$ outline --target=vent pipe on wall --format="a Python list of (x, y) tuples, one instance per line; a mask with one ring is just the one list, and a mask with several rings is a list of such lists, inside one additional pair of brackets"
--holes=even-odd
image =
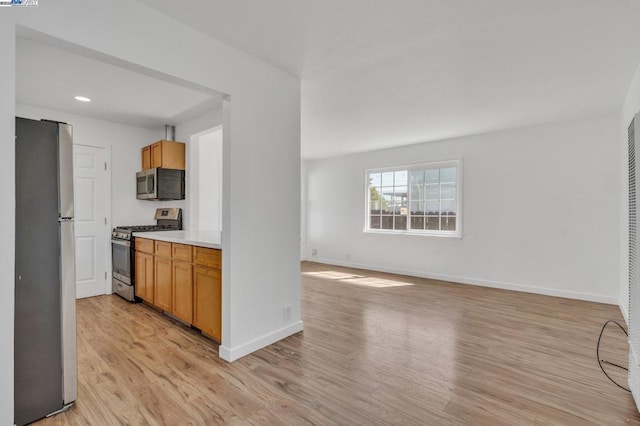
[(175, 139), (175, 126), (167, 125), (165, 125), (165, 140), (174, 141)]

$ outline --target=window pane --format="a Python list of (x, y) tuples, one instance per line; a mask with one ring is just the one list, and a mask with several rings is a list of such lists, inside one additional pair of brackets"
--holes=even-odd
[(438, 215), (440, 212), (440, 202), (438, 201), (426, 201), (426, 214), (429, 215)]
[(430, 216), (426, 218), (426, 229), (429, 230), (439, 230), (439, 217), (437, 216)]
[(375, 214), (380, 214), (380, 201), (371, 201), (370, 204), (370, 214), (374, 215)]
[(407, 214), (409, 205), (406, 198), (403, 198), (398, 205), (400, 206), (400, 214)]
[(369, 201), (372, 202), (382, 202), (381, 188), (370, 187), (369, 192)]
[(423, 230), (424, 228), (424, 217), (418, 217), (412, 216), (411, 219), (411, 229), (419, 230)]
[(424, 202), (420, 201), (411, 201), (411, 214), (414, 215), (423, 215), (424, 211), (423, 206), (424, 208)]
[(456, 227), (456, 218), (452, 216), (445, 216), (441, 217), (441, 230), (454, 231), (455, 231)]
[(455, 199), (456, 195), (456, 189), (455, 184), (451, 183), (449, 184), (441, 184), (441, 198), (444, 199)]
[(424, 180), (425, 174), (424, 170), (412, 170), (410, 173), (410, 182), (412, 185), (416, 184), (420, 184), (424, 183)]
[(392, 172), (385, 172), (381, 174), (381, 186), (393, 186), (394, 182), (393, 181), (393, 177), (394, 173)]
[(370, 173), (369, 176), (369, 185), (371, 186), (380, 187), (381, 185), (381, 174), (379, 173)]
[(396, 171), (395, 174), (395, 180), (394, 185), (398, 186), (403, 185), (407, 185), (408, 173), (405, 169), (404, 171)]
[(439, 183), (439, 169), (427, 169), (426, 172), (426, 183), (431, 184), (435, 183)]
[(374, 216), (370, 216), (370, 229), (379, 229), (380, 227), (381, 219), (380, 221), (380, 216), (376, 215)]
[(440, 197), (440, 189), (439, 185), (427, 185), (426, 188), (426, 199), (439, 199)]
[(382, 195), (382, 210), (385, 211), (390, 212), (393, 210), (391, 210), (393, 206), (393, 188), (383, 188), (381, 189)]
[(408, 189), (406, 185), (402, 186), (397, 186), (396, 185), (394, 194), (399, 202), (401, 198), (405, 198), (406, 199), (408, 195), (407, 190), (408, 192)]
[(407, 228), (407, 217), (405, 216), (395, 216), (395, 225), (394, 229), (399, 230), (406, 230)]
[(411, 200), (419, 200), (424, 199), (424, 186), (422, 185), (411, 185), (410, 189), (411, 191), (409, 196)]
[(381, 216), (381, 229), (393, 229), (393, 216)]
[(456, 182), (456, 167), (453, 167), (449, 168), (444, 168), (440, 169), (440, 182), (443, 183), (449, 183)]
[(456, 202), (455, 200), (445, 200), (441, 202), (441, 210), (442, 214), (455, 215), (457, 207)]

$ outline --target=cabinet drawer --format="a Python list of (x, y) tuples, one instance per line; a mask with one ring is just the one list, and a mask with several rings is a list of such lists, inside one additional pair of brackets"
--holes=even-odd
[(162, 241), (154, 241), (155, 245), (155, 254), (159, 256), (170, 257), (171, 257), (172, 252), (171, 243)]
[(172, 259), (179, 260), (187, 262), (192, 262), (192, 246), (183, 244), (179, 244), (173, 243), (172, 246)]
[(154, 241), (152, 240), (141, 238), (136, 238), (135, 241), (135, 247), (136, 251), (144, 252), (146, 253), (153, 254), (154, 252)]
[(194, 264), (213, 268), (220, 269), (221, 263), (221, 251), (216, 249), (200, 247), (195, 246), (194, 249)]

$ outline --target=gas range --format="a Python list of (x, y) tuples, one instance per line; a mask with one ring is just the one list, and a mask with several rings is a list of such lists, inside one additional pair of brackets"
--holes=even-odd
[(161, 208), (156, 210), (155, 217), (157, 223), (154, 225), (143, 225), (119, 226), (113, 229), (112, 234), (112, 288), (113, 292), (132, 302), (136, 301), (135, 292), (135, 245), (133, 233), (140, 232), (182, 230), (182, 212), (180, 208)]
[(113, 229), (112, 234), (112, 239), (125, 240), (132, 240), (133, 238), (132, 234), (135, 232), (168, 231), (169, 230), (179, 230), (182, 228), (176, 224), (175, 226), (169, 225), (133, 225), (131, 226), (119, 226)]
[(182, 213), (180, 208), (160, 208), (156, 210), (155, 217), (157, 223), (154, 225), (140, 225), (118, 226), (112, 230), (112, 240), (123, 240), (128, 241), (133, 240), (132, 233), (137, 232), (166, 231), (169, 230), (182, 230)]

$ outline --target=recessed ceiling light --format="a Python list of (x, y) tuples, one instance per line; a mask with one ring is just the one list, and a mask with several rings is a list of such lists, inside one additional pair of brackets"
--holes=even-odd
[(82, 102), (90, 102), (91, 100), (90, 98), (82, 96), (75, 96), (75, 99)]

